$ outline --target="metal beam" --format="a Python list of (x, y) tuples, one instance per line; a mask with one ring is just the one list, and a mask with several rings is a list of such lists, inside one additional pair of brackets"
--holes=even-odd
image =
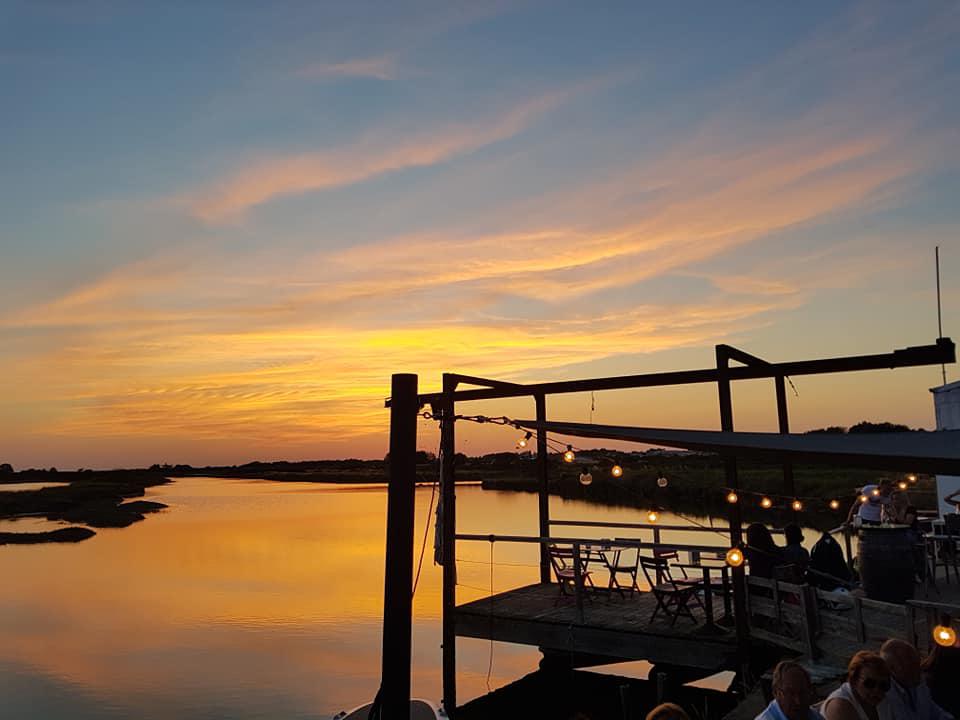
[[(956, 362), (955, 346), (951, 338), (939, 338), (935, 344), (898, 349), (890, 353), (731, 367), (726, 372), (730, 381), (787, 376), (794, 376), (922, 366)], [(516, 397), (533, 396), (541, 392), (546, 395), (616, 389), (665, 386), (717, 382), (720, 374), (716, 368), (668, 372), (522, 385), (515, 388), (485, 388), (459, 391), (454, 394), (456, 402)], [(441, 400), (442, 392), (420, 395), (421, 404), (432, 403)]]
[(455, 475), (455, 444), (454, 395), (458, 380), (451, 374), (444, 374), (443, 381), (444, 391), (440, 405), (442, 414), (441, 425), (441, 508), (442, 516), (441, 543), (443, 566), (442, 587), (442, 702), (448, 718), (454, 718), (456, 711), (456, 639), (454, 614), (456, 603), (456, 555), (455, 542), (456, 538)]

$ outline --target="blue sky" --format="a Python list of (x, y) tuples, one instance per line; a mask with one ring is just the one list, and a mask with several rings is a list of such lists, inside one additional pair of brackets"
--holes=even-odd
[[(942, 247), (945, 334), (956, 334), (958, 227), (958, 6), (953, 3), (584, 4), (578, 3), (103, 3), (8, 2), (0, 5), (0, 80), (6, 111), (0, 114), (0, 330), (1, 454), (17, 465), (92, 466), (382, 455), (386, 446), (384, 398), (392, 371), (418, 372), (425, 390), (435, 389), (444, 370), (526, 381), (709, 366), (714, 343), (728, 342), (775, 360), (874, 352), (934, 341), (933, 247)], [(930, 427), (938, 368), (800, 382), (791, 407), (796, 429), (882, 418)], [(640, 403), (612, 394), (599, 400), (603, 422), (714, 427), (718, 418), (711, 392), (677, 391), (668, 399)], [(738, 426), (771, 430), (776, 424), (767, 396), (746, 386), (738, 395)], [(471, 438), (473, 452), (510, 448), (514, 439), (482, 433)], [(555, 412), (583, 421), (584, 398), (557, 399)]]

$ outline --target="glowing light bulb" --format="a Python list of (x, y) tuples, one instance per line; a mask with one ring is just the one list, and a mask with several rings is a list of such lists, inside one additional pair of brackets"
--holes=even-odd
[(908, 483), (904, 481), (900, 481), (899, 483), (898, 481), (898, 488), (902, 491), (906, 490), (908, 487)]
[(733, 504), (737, 503), (739, 498), (735, 492), (732, 491), (727, 494), (726, 499), (728, 503)]
[(563, 460), (568, 463), (572, 463), (575, 458), (575, 454), (573, 451), (572, 446), (568, 445), (566, 450), (563, 455)]
[(861, 495), (860, 498), (861, 503), (867, 503), (869, 499), (867, 495), (863, 494), (865, 495)]
[(917, 476), (913, 474), (911, 474), (907, 476), (907, 480), (911, 483), (915, 483), (917, 480)]
[(772, 507), (772, 500), (768, 497), (763, 497), (760, 502), (761, 508), (768, 509)]
[(588, 472), (580, 473), (579, 481), (582, 485), (587, 486), (591, 484), (593, 480), (592, 474)]
[(728, 565), (732, 567), (740, 567), (744, 561), (744, 556), (742, 551), (738, 548), (732, 548), (727, 551), (725, 559)]
[(668, 479), (664, 476), (663, 477), (662, 475), (658, 477), (657, 482), (658, 487), (663, 488), (667, 487), (668, 483)]
[(615, 464), (611, 469), (611, 475), (616, 478), (620, 478), (623, 474), (623, 470), (621, 466)]
[(836, 510), (839, 509), (840, 505), (839, 501), (835, 499), (832, 499), (829, 504), (829, 506), (832, 510)]
[(880, 495), (880, 491), (878, 488), (874, 488), (871, 493), (873, 496), (877, 497)]
[(647, 515), (647, 518), (650, 523), (654, 523), (658, 520), (659, 514), (655, 511), (651, 510)]
[(522, 439), (518, 440), (517, 445), (519, 448), (523, 448), (527, 447), (528, 441), (524, 438), (520, 438)]
[(957, 640), (956, 632), (949, 626), (938, 625), (933, 630), (933, 637), (935, 642), (939, 645), (945, 647), (951, 647), (955, 645)]
[(803, 506), (801, 501), (796, 499), (792, 502), (791, 506), (792, 510), (798, 512), (802, 510)]

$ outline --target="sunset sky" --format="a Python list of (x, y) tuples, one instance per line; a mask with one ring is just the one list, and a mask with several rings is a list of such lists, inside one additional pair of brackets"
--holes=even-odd
[[(960, 3), (702, 3), (20, 2), (0, 1), (0, 460), (18, 467), (109, 467), (384, 456), (390, 374), (414, 371), (424, 391), (437, 390), (443, 370), (528, 382), (711, 366), (715, 343), (730, 343), (774, 361), (881, 352), (935, 341), (934, 246), (941, 246), (944, 335), (960, 335)], [(793, 430), (879, 419), (933, 428), (931, 388), (940, 383), (940, 367), (796, 380), (790, 399)], [(612, 424), (718, 427), (715, 387), (596, 394), (593, 420)], [(776, 429), (772, 383), (735, 386), (737, 428)], [(461, 428), (458, 449), (470, 454), (512, 449), (515, 435), (500, 428)], [(591, 416), (589, 395), (552, 399), (553, 417), (584, 422)], [(484, 403), (463, 410), (528, 418), (531, 403)], [(421, 445), (435, 450), (435, 432), (422, 421)]]

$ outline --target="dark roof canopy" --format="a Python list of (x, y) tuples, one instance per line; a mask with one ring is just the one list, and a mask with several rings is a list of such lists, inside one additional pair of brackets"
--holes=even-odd
[(833, 434), (793, 434), (713, 431), (617, 426), (561, 422), (539, 422), (521, 419), (517, 425), (530, 430), (541, 429), (563, 435), (618, 440), (717, 453), (724, 456), (778, 462), (786, 461), (909, 472), (918, 472), (960, 475), (960, 430), (925, 432)]

